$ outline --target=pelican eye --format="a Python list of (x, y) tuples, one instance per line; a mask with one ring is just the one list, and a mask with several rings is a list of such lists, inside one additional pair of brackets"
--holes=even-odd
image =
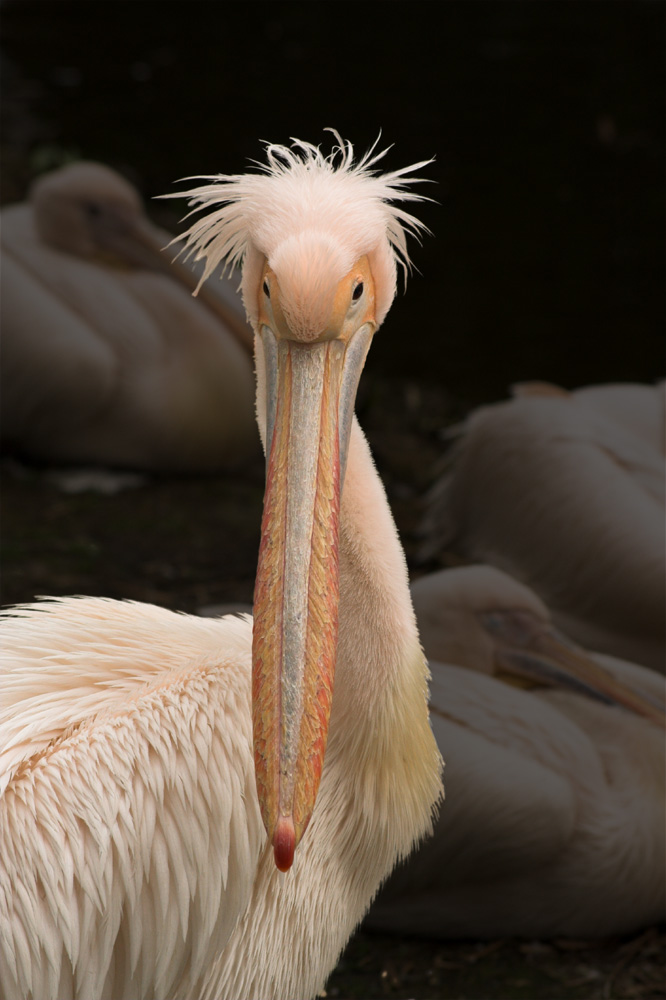
[(359, 282), (354, 288), (352, 294), (352, 301), (357, 302), (362, 297), (364, 287), (363, 282)]
[(263, 291), (267, 298), (270, 299), (270, 288), (267, 280), (264, 280), (263, 285)]
[(86, 212), (91, 218), (95, 218), (100, 216), (102, 212), (100, 205), (94, 202), (88, 202), (85, 207)]

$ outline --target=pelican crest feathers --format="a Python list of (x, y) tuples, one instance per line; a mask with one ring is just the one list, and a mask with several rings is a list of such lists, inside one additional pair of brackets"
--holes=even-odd
[(221, 263), (224, 271), (242, 264), (244, 304), (255, 327), (257, 321), (256, 304), (245, 291), (256, 281), (258, 262), (264, 256), (278, 275), (284, 292), (295, 282), (300, 286), (292, 292), (296, 325), (305, 325), (309, 317), (300, 317), (301, 303), (308, 303), (315, 324), (328, 303), (332, 287), (363, 253), (369, 256), (377, 288), (377, 321), (381, 324), (395, 296), (397, 263), (406, 275), (411, 266), (406, 237), (428, 231), (424, 224), (394, 203), (430, 200), (407, 188), (426, 179), (410, 175), (433, 161), (428, 159), (381, 175), (374, 168), (391, 147), (375, 152), (380, 137), (360, 159), (355, 162), (353, 145), (331, 129), (338, 143), (327, 156), (316, 145), (293, 138), (291, 147), (266, 142), (267, 164), (256, 163), (256, 174), (224, 175), (203, 175), (198, 178), (215, 182), (165, 197), (186, 197), (193, 208), (190, 215), (202, 209), (214, 209), (194, 223), (178, 240), (185, 242), (186, 257), (206, 261), (198, 288)]

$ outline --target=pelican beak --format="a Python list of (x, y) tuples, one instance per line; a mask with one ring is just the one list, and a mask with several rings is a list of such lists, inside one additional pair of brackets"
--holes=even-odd
[[(327, 331), (310, 341), (293, 337), (280, 307), (278, 281), (271, 273), (271, 298), (259, 320), (267, 383), (267, 474), (254, 605), (252, 698), (256, 784), (263, 821), (273, 846), (276, 866), (285, 872), (293, 862), (294, 852), (311, 818), (322, 770), (329, 722), (337, 648), (339, 579), (338, 566), (339, 512), (345, 464), (358, 381), (375, 328), (372, 279), (366, 257), (340, 283)], [(353, 290), (362, 275), (365, 299), (360, 309), (347, 310)]]
[(162, 272), (169, 271), (169, 261), (162, 251), (170, 239), (168, 235), (154, 226), (144, 217), (118, 214), (112, 218), (100, 217), (91, 223), (93, 233), (100, 257), (117, 266)]
[(662, 728), (666, 728), (666, 716), (663, 708), (648, 695), (625, 684), (555, 629), (544, 626), (538, 619), (526, 613), (509, 613), (497, 612), (483, 616), (484, 626), (492, 635), (495, 642), (495, 658), (499, 671), (525, 679), (536, 685), (568, 688), (610, 705), (617, 705), (649, 719)]

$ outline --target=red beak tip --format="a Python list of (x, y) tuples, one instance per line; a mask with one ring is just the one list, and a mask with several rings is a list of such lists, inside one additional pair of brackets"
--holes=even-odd
[(280, 871), (285, 872), (289, 870), (293, 863), (296, 841), (293, 820), (289, 817), (281, 817), (278, 822), (273, 838), (274, 856), (276, 866)]

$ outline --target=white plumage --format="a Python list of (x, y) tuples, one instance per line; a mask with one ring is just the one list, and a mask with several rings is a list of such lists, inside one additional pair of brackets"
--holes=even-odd
[(2, 685), (3, 807), (0, 813), (2, 845), (2, 984), (4, 997), (130, 997), (187, 995), (198, 984), (193, 972), (211, 966), (218, 942), (227, 940), (248, 902), (264, 836), (254, 790), (249, 701), (249, 624), (233, 618), (213, 624), (148, 606), (89, 598), (35, 606), (31, 613), (5, 623), (3, 645), (7, 668)]

